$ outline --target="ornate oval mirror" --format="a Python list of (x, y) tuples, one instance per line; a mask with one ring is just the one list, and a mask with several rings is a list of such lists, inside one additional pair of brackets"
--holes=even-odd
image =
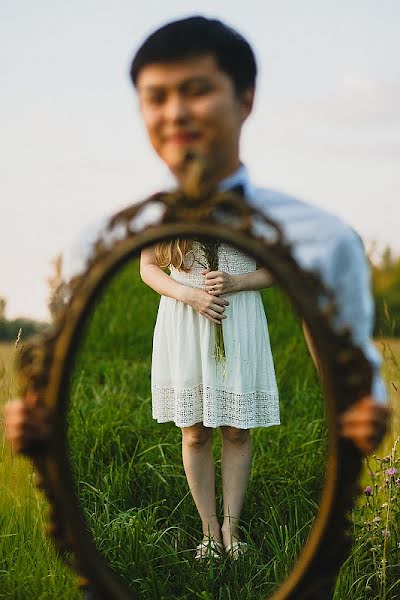
[[(312, 274), (300, 270), (277, 225), (248, 205), (236, 192), (203, 195), (200, 199), (186, 193), (159, 194), (114, 216), (101, 234), (84, 272), (70, 282), (68, 303), (53, 334), (39, 344), (26, 348), (20, 366), (28, 387), (35, 389), (54, 413), (50, 439), (34, 457), (53, 510), (51, 534), (68, 562), (89, 580), (101, 598), (170, 597), (238, 597), (244, 589), (256, 598), (328, 598), (337, 572), (349, 548), (346, 515), (354, 499), (361, 456), (337, 435), (336, 420), (341, 411), (370, 388), (370, 369), (361, 352), (351, 344), (347, 331), (337, 332), (333, 326), (334, 298)], [(262, 291), (279, 397), (281, 425), (253, 429), (253, 465), (241, 527), (241, 537), (249, 543), (249, 550), (237, 560), (210, 561), (206, 567), (193, 562), (198, 522), (182, 468), (180, 437), (173, 423), (156, 424), (151, 415), (151, 367), (152, 339), (159, 297), (139, 279), (139, 251), (160, 241), (179, 238), (193, 239), (199, 245), (215, 240), (268, 270), (278, 286)], [(224, 381), (232, 369), (216, 365), (217, 378)], [(214, 451), (217, 458), (226, 438), (214, 436)], [(221, 484), (223, 465), (217, 460), (217, 486)], [(275, 410), (268, 424), (275, 425), (279, 417)], [(303, 336), (303, 321), (306, 325), (309, 350)], [(317, 369), (325, 388), (322, 395)], [(315, 367), (308, 351), (317, 357)], [(195, 578), (200, 587), (192, 589)]]
[[(162, 332), (170, 342), (165, 355), (158, 356), (158, 341), (163, 349), (163, 339), (155, 336), (153, 385), (151, 384), (152, 342), (160, 297), (140, 279), (139, 259), (133, 259), (121, 268), (104, 288), (82, 334), (72, 373), (68, 418), (67, 443), (77, 497), (97, 548), (112, 568), (121, 575), (128, 587), (150, 598), (154, 589), (161, 589), (167, 597), (182, 597), (187, 589), (208, 588), (209, 569), (193, 560), (201, 529), (182, 463), (182, 434), (166, 413), (165, 398), (171, 400), (171, 387), (158, 388), (157, 380), (172, 371), (175, 363), (183, 364), (174, 354), (182, 347), (188, 360), (181, 372), (183, 383), (190, 375), (190, 333), (184, 332), (180, 341), (175, 330)], [(266, 411), (265, 425), (255, 411), (247, 425), (252, 425), (252, 468), (241, 521), (241, 536), (250, 546), (239, 567), (232, 570), (229, 558), (224, 555), (213, 567), (221, 572), (215, 583), (218, 588), (224, 572), (226, 579), (224, 585), (237, 595), (246, 582), (252, 597), (264, 597), (279, 585), (291, 570), (306, 540), (318, 509), (326, 461), (326, 429), (323, 400), (318, 376), (305, 342), (301, 325), (283, 292), (275, 286), (262, 291), (270, 340), (255, 334), (254, 305), (243, 311), (242, 322), (250, 333), (239, 335), (241, 357), (236, 369), (229, 363), (233, 359), (228, 320), (234, 321), (231, 304), (226, 310), (227, 322), (223, 329), (227, 364), (216, 363), (212, 346), (208, 351), (211, 373), (217, 379), (218, 399), (207, 395), (204, 403), (219, 407), (226, 423), (236, 417), (230, 413), (247, 401), (255, 408)], [(247, 360), (259, 361), (254, 367), (260, 374), (259, 388), (265, 387), (268, 392), (238, 394), (236, 382), (225, 373), (236, 373)], [(216, 462), (217, 512), (221, 519), (226, 512), (222, 503), (223, 473), (221, 429), (215, 428), (213, 442)], [(270, 343), (280, 401), (279, 415), (266, 351)], [(186, 400), (183, 386), (173, 394), (173, 401), (178, 403)], [(221, 393), (230, 390), (226, 406), (219, 404)], [(181, 426), (191, 423), (187, 415), (179, 413)], [(246, 340), (259, 345), (252, 357), (252, 349), (245, 346)], [(256, 299), (257, 294), (247, 294), (249, 303)], [(227, 248), (220, 246), (221, 260)], [(190, 389), (196, 391), (197, 385), (191, 384)]]

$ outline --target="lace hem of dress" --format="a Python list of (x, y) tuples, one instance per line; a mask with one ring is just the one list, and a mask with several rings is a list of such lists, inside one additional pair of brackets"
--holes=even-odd
[(280, 424), (279, 403), (278, 389), (274, 388), (270, 391), (256, 391), (241, 394), (224, 390), (220, 390), (200, 384), (192, 388), (177, 388), (152, 385), (152, 415), (159, 423), (173, 421), (178, 427), (188, 427), (200, 422), (209, 427), (230, 426), (242, 429), (247, 429), (257, 427), (266, 427)]

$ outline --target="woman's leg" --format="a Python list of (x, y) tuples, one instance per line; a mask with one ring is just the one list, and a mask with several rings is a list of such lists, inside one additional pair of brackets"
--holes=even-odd
[(239, 539), (238, 530), (239, 521), (251, 468), (251, 439), (250, 430), (225, 426), (221, 427), (222, 443), (222, 477), (224, 516), (222, 528), (222, 535), (225, 548), (234, 541)]
[(202, 522), (203, 533), (205, 537), (212, 536), (216, 541), (221, 541), (221, 532), (216, 513), (215, 480), (215, 472), (212, 448), (212, 428), (205, 427), (201, 422), (190, 427), (182, 427), (182, 453), (183, 463), (188, 483), (199, 514)]

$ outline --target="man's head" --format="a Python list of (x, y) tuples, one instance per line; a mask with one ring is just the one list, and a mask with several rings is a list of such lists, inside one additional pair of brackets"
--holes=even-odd
[(145, 67), (152, 64), (173, 63), (196, 57), (209, 55), (213, 56), (220, 70), (230, 77), (237, 93), (239, 94), (255, 87), (257, 68), (254, 54), (248, 42), (236, 31), (218, 20), (210, 19), (200, 16), (196, 16), (169, 23), (152, 33), (144, 42), (137, 52), (131, 64), (130, 76), (134, 85), (136, 86), (140, 71)]
[(198, 151), (208, 158), (214, 167), (216, 177), (220, 179), (230, 174), (239, 165), (239, 141), (241, 126), (251, 111), (253, 101), (256, 75), (256, 64), (253, 52), (247, 41), (235, 31), (217, 20), (212, 20), (201, 17), (193, 17), (166, 24), (149, 36), (138, 50), (132, 62), (130, 75), (139, 95), (141, 110), (151, 143), (158, 154), (178, 178), (183, 154), (188, 150)]

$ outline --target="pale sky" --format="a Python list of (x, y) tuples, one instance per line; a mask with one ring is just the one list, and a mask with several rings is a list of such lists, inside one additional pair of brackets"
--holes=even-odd
[(243, 132), (242, 156), (255, 183), (291, 193), (340, 215), (358, 231), (368, 246), (375, 239), (381, 247), (389, 243), (400, 254), (400, 0), (338, 0), (188, 1), (68, 0), (0, 0), (0, 170), (1, 228), (0, 296), (6, 296), (8, 318), (23, 315), (48, 319), (46, 301), (51, 259), (62, 250), (70, 247), (92, 221), (161, 188), (165, 180), (165, 171), (149, 147), (139, 116), (135, 95), (128, 78), (129, 63), (136, 48), (148, 33), (167, 21), (193, 14), (216, 16), (230, 23), (246, 36), (256, 51), (260, 71), (255, 111)]

